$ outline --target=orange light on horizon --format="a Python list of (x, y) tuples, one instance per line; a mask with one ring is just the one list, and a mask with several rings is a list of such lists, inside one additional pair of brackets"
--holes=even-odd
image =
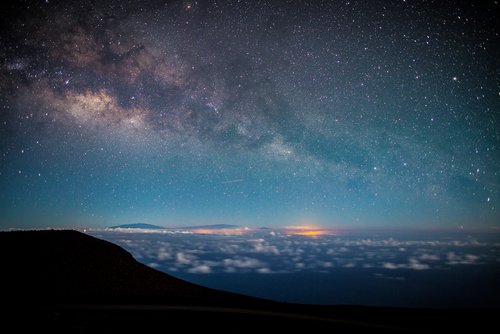
[(313, 236), (335, 234), (333, 230), (328, 230), (315, 227), (311, 226), (299, 226), (295, 227), (293, 226), (291, 227), (286, 227), (286, 235), (289, 236), (294, 235)]
[(325, 234), (331, 234), (331, 231), (306, 231), (304, 232), (300, 232), (294, 233), (292, 234), (298, 235), (313, 236)]
[(242, 229), (193, 229), (195, 230), (190, 230), (191, 232), (201, 234), (236, 234), (241, 235), (246, 231)]

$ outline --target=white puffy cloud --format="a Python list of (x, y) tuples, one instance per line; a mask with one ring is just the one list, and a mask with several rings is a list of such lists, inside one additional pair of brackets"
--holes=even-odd
[(466, 258), (461, 262), (464, 264), (475, 264), (476, 262), (476, 261), (481, 257), (470, 254), (466, 254), (464, 257)]
[(152, 262), (148, 264), (149, 267), (156, 268), (161, 267), (161, 265), (157, 263), (153, 262)]
[(178, 264), (183, 265), (189, 265), (193, 262), (192, 261), (197, 259), (197, 257), (193, 255), (189, 254), (186, 254), (182, 252), (178, 252), (176, 255), (176, 259)]
[(430, 254), (424, 253), (419, 258), (420, 260), (425, 261), (436, 261), (440, 260), (440, 257), (434, 254)]
[(334, 264), (331, 262), (325, 261), (327, 262), (323, 261), (318, 261), (318, 264), (319, 266), (327, 268), (334, 267)]
[(394, 270), (395, 269), (406, 269), (421, 270), (430, 269), (430, 266), (427, 264), (423, 264), (414, 258), (410, 258), (408, 264), (397, 264), (389, 262), (386, 262), (382, 263), (381, 268), (390, 269)]
[(456, 255), (455, 252), (448, 252), (447, 255), (447, 260), (451, 262), (460, 261), (461, 259), (461, 257)]
[(223, 265), (227, 267), (248, 268), (257, 268), (267, 266), (267, 264), (257, 259), (246, 257), (242, 258), (244, 259), (224, 259), (223, 261)]
[(410, 258), (409, 260), (409, 264), (405, 267), (407, 268), (417, 270), (421, 270), (430, 269), (430, 266), (427, 264), (423, 264), (419, 263), (419, 261), (413, 258)]
[(242, 249), (240, 245), (239, 244), (229, 243), (218, 243), (217, 246), (217, 250), (222, 253), (231, 254), (236, 254), (242, 251)]
[(190, 273), (211, 273), (212, 270), (211, 267), (205, 264), (202, 264), (197, 266), (188, 269), (187, 271)]
[(160, 249), (159, 247), (157, 258), (160, 261), (162, 261), (173, 258), (170, 252), (167, 252), (165, 247), (161, 247)]
[(384, 262), (381, 267), (387, 269), (396, 269), (400, 268), (400, 266), (393, 263)]
[(276, 255), (279, 255), (280, 253), (276, 246), (272, 245), (272, 246), (266, 241), (263, 239), (251, 239), (247, 242), (254, 246), (253, 251), (255, 252), (264, 253), (268, 253)]
[(462, 256), (457, 255), (453, 252), (449, 252), (447, 255), (447, 260), (448, 260), (447, 264), (451, 265), (466, 264), (476, 264), (480, 257), (475, 255), (470, 254), (466, 254)]

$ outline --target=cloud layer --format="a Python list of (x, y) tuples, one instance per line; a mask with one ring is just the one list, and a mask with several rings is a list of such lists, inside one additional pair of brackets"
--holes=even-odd
[(474, 238), (466, 238), (457, 234), (462, 239), (437, 238), (433, 240), (403, 240), (395, 238), (371, 237), (366, 238), (330, 235), (308, 236), (294, 235), (288, 236), (279, 232), (270, 231), (262, 232), (252, 230), (242, 234), (203, 234), (180, 232), (137, 233), (137, 231), (110, 230), (92, 233), (97, 236), (118, 244), (131, 252), (136, 259), (155, 268), (169, 272), (179, 272), (205, 274), (212, 273), (295, 273), (304, 271), (327, 272), (340, 268), (352, 268), (379, 269), (386, 275), (391, 275), (393, 270), (446, 270), (459, 265), (498, 265), (500, 261), (500, 243), (480, 241)]

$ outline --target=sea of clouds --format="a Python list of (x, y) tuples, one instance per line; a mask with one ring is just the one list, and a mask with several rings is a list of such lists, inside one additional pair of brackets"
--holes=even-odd
[[(500, 277), (500, 240), (484, 234), (478, 235), (436, 233), (351, 235), (345, 234), (308, 236), (289, 234), (272, 230), (247, 230), (240, 233), (195, 233), (183, 231), (116, 229), (87, 232), (92, 235), (119, 245), (131, 253), (138, 261), (163, 272), (204, 285), (236, 292), (256, 295), (263, 298), (280, 300), (279, 296), (273, 296), (269, 286), (257, 288), (259, 284), (276, 284), (276, 291), (285, 289), (279, 281), (286, 280), (288, 288), (299, 294), (306, 276), (312, 281), (317, 280), (321, 286), (326, 279), (332, 284), (358, 292), (365, 288), (353, 285), (373, 285), (373, 288), (388, 289), (396, 288), (411, 296), (411, 290), (425, 289), (430, 296), (439, 295), (440, 291), (431, 292), (441, 286), (453, 295), (455, 290), (470, 286), (469, 293), (477, 295), (478, 300), (463, 304), (481, 307), (486, 301), (481, 299), (483, 294), (488, 295), (488, 289), (496, 289), (489, 294), (500, 295), (492, 282)], [(282, 298), (284, 301), (318, 303), (335, 303), (336, 298), (316, 297), (312, 295), (327, 293), (318, 287), (318, 291), (309, 288), (310, 293), (304, 293), (306, 299)], [(401, 282), (399, 287), (380, 286), (380, 281)], [(438, 303), (429, 299), (427, 306), (448, 305), (445, 301)], [(471, 292), (482, 284), (483, 292)], [(354, 283), (361, 275), (365, 278), (362, 282)], [(401, 300), (396, 306), (405, 306), (405, 301)], [(388, 304), (374, 301), (365, 304)], [(241, 283), (251, 278), (252, 283)], [(458, 296), (467, 292), (457, 291)], [(265, 289), (268, 294), (258, 293)]]
[(324, 271), (336, 267), (350, 268), (355, 267), (367, 268), (424, 270), (435, 269), (445, 270), (458, 265), (481, 265), (495, 263), (500, 263), (500, 242), (481, 242), (471, 236), (462, 236), (461, 240), (442, 236), (434, 240), (399, 240), (392, 237), (377, 236), (367, 237), (354, 237), (334, 235), (305, 236), (297, 235), (285, 235), (276, 231), (264, 232), (258, 231), (236, 234), (178, 232), (129, 229), (119, 229), (94, 232), (90, 234), (120, 245), (128, 251), (139, 261), (151, 267), (172, 272), (183, 271), (189, 273), (218, 273), (223, 272), (232, 273), (236, 272), (245, 273), (249, 272), (266, 273), (291, 273), (299, 271)]

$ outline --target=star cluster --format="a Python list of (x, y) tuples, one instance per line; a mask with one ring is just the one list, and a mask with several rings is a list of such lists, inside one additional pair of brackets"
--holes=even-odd
[(497, 4), (455, 3), (445, 7), (431, 1), (310, 2), (262, 1), (145, 1), (127, 4), (117, 1), (71, 3), (34, 1), (7, 7), (2, 22), (0, 81), (0, 172), (2, 227), (65, 226), (108, 226), (118, 223), (148, 222), (165, 226), (222, 223), (276, 226), (307, 223), (328, 226), (471, 227), (498, 228), (500, 85)]

